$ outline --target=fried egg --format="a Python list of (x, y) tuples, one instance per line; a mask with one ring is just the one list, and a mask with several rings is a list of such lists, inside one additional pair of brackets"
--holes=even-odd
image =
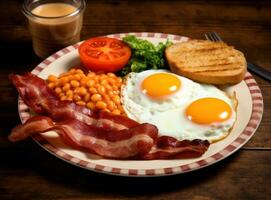
[(150, 123), (157, 126), (160, 135), (164, 135), (173, 137), (182, 140), (186, 139), (190, 140), (197, 139), (207, 140), (213, 142), (220, 140), (226, 137), (230, 131), (236, 119), (236, 101), (235, 97), (229, 97), (222, 91), (212, 85), (200, 84), (181, 76), (169, 72), (165, 70), (150, 70), (139, 73), (131, 73), (127, 76), (121, 91), (121, 100), (124, 109), (128, 117), (140, 123)]

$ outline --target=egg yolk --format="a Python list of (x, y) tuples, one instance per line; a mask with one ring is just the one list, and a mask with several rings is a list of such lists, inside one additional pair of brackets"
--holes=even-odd
[(157, 73), (149, 76), (144, 79), (141, 85), (141, 90), (142, 88), (143, 93), (147, 94), (148, 96), (156, 98), (166, 96), (174, 93), (179, 90), (181, 86), (181, 82), (179, 78), (174, 75), (167, 73)]
[(226, 120), (230, 117), (231, 113), (231, 108), (227, 103), (222, 100), (215, 98), (203, 98), (197, 100), (190, 104), (186, 110), (186, 115), (188, 119), (198, 124), (209, 124), (217, 122), (221, 122)]

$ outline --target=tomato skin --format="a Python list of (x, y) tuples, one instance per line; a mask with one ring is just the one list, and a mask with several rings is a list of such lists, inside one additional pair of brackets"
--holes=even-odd
[(91, 38), (87, 40), (80, 44), (78, 50), (80, 59), (84, 67), (92, 71), (115, 72), (120, 70), (128, 63), (131, 56), (131, 49), (125, 43), (120, 40), (114, 38), (104, 37), (97, 37), (95, 38)]

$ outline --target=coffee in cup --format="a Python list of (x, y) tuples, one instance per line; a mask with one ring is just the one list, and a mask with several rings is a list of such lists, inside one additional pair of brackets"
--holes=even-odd
[(26, 0), (23, 5), (23, 12), (28, 19), (29, 29), (32, 36), (33, 47), (34, 51), (39, 57), (43, 58), (47, 57), (53, 53), (69, 45), (74, 44), (80, 41), (80, 33), (82, 28), (83, 18), (83, 13), (85, 6), (84, 0), (59, 1), (33, 0)]

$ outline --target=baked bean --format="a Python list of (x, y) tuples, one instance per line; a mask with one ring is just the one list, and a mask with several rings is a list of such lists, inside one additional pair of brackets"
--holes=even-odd
[(62, 91), (63, 90), (59, 87), (56, 87), (55, 90), (54, 90), (56, 94), (60, 94)]
[(49, 84), (48, 82), (48, 86), (50, 89), (54, 89), (56, 86), (55, 82), (50, 82)]
[(89, 92), (92, 94), (96, 94), (98, 92), (96, 88), (92, 87), (90, 89), (89, 87)]
[(57, 82), (58, 80), (58, 78), (54, 75), (49, 75), (48, 77), (48, 81), (51, 82)]
[(90, 110), (94, 110), (95, 108), (95, 104), (93, 102), (89, 102), (88, 101), (87, 106)]
[(85, 106), (86, 104), (86, 102), (82, 101), (77, 101), (76, 104), (81, 106)]
[(101, 110), (106, 108), (107, 106), (107, 104), (105, 102), (101, 101), (97, 101), (96, 105), (94, 106), (98, 109)]
[(103, 97), (99, 94), (94, 94), (91, 96), (91, 100), (94, 102), (100, 101), (102, 98)]
[(83, 96), (87, 94), (87, 89), (85, 87), (82, 87), (78, 88), (78, 94), (81, 96)]
[(69, 90), (70, 90), (71, 86), (70, 83), (65, 83), (65, 84), (62, 89), (64, 90), (62, 91), (66, 91), (65, 92)]
[(79, 86), (81, 84), (76, 80), (71, 80), (71, 82), (70, 83), (73, 88), (75, 88)]

